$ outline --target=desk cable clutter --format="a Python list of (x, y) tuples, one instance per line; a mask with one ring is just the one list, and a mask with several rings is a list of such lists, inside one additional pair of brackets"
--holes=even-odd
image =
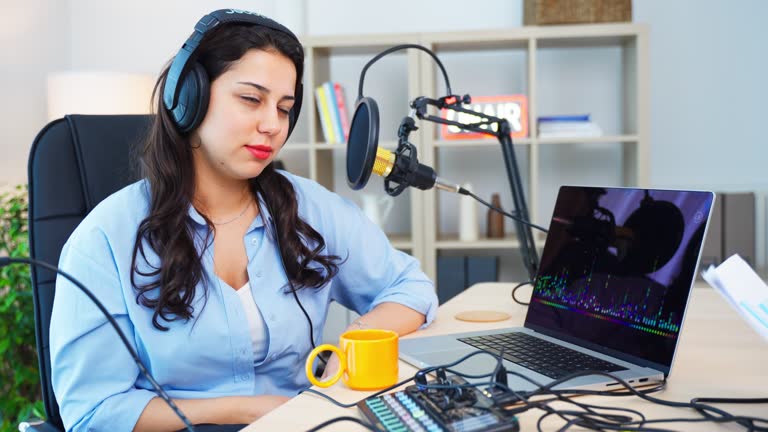
[[(357, 423), (371, 431), (414, 432), (477, 432), (520, 431), (516, 416), (531, 409), (538, 409), (544, 412), (537, 421), (537, 430), (541, 431), (543, 422), (550, 417), (559, 417), (564, 424), (557, 430), (564, 431), (576, 426), (585, 430), (605, 431), (625, 430), (638, 431), (671, 431), (656, 425), (683, 423), (731, 423), (750, 431), (768, 432), (768, 418), (735, 415), (710, 403), (768, 404), (768, 398), (695, 398), (688, 402), (667, 401), (649, 395), (667, 387), (665, 382), (646, 388), (638, 389), (611, 373), (599, 371), (587, 371), (577, 372), (545, 384), (513, 371), (506, 370), (502, 365), (503, 353), (494, 354), (479, 349), (449, 364), (422, 369), (413, 376), (357, 402), (345, 404), (311, 388), (303, 392), (320, 396), (339, 407), (348, 408), (356, 407), (366, 416), (368, 422), (349, 416), (331, 419), (308, 430), (314, 432), (336, 423), (347, 421)], [(650, 403), (695, 411), (700, 416), (651, 419), (634, 409), (595, 405), (573, 399), (581, 395), (596, 395), (614, 397), (638, 397)], [(612, 391), (576, 390), (553, 390), (556, 386), (587, 375), (602, 375), (615, 380), (620, 387)], [(458, 373), (450, 368), (477, 355), (492, 355), (497, 362), (495, 369), (484, 375), (469, 375)], [(519, 392), (507, 386), (507, 375), (514, 375), (533, 383), (538, 389), (527, 392)], [(464, 378), (487, 378), (487, 381), (469, 384)], [(571, 405), (565, 409), (550, 406), (554, 401)], [(412, 381), (416, 383), (393, 393), (388, 392)], [(435, 374), (435, 379), (426, 379), (431, 374)]]

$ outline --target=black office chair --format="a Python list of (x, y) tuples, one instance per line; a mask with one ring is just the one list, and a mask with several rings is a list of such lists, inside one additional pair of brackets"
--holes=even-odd
[[(50, 123), (37, 135), (31, 149), (28, 168), (29, 184), (29, 235), (30, 253), (33, 258), (57, 265), (63, 245), (84, 217), (103, 199), (138, 179), (136, 170), (130, 167), (130, 157), (148, 131), (152, 117), (148, 115), (70, 115)], [(57, 402), (52, 388), (49, 340), (49, 328), (55, 291), (55, 274), (47, 270), (31, 268), (37, 346), (42, 392), (47, 421), (31, 424), (27, 432), (60, 432), (64, 429)], [(199, 432), (229, 432), (241, 429), (244, 425), (196, 425), (195, 430)], [(283, 163), (275, 160), (275, 168), (283, 169)]]
[[(37, 136), (31, 148), (28, 167), (29, 185), (29, 242), (31, 257), (57, 265), (62, 247), (74, 229), (99, 202), (136, 179), (129, 167), (129, 155), (148, 130), (151, 115), (72, 115), (49, 123)], [(55, 274), (47, 270), (31, 268), (34, 305), (36, 338), (43, 399), (48, 422), (34, 425), (28, 430), (51, 431), (64, 430), (57, 402), (52, 389), (49, 341), (49, 330), (55, 287)]]

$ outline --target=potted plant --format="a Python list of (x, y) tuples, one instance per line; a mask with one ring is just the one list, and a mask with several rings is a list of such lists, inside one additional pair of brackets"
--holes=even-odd
[[(44, 408), (42, 400), (35, 337), (35, 327), (31, 281), (29, 267), (21, 265), (12, 265), (0, 269), (0, 431), (16, 431), (18, 423), (34, 417), (44, 418)], [(28, 228), (28, 197), (26, 185), (21, 185), (9, 192), (0, 193), (0, 256), (29, 257)]]

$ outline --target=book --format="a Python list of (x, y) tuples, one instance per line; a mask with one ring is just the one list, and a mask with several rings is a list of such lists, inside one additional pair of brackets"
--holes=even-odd
[(315, 89), (316, 103), (325, 142), (327, 143), (331, 143), (335, 142), (334, 129), (332, 125), (330, 114), (325, 94), (323, 90), (323, 86), (321, 85)]
[(344, 90), (342, 86), (338, 83), (334, 83), (333, 85), (335, 92), (341, 126), (345, 142), (349, 139), (349, 135), (350, 126)]
[(539, 138), (570, 137), (594, 137), (603, 135), (602, 129), (595, 123), (590, 121), (568, 120), (551, 120), (553, 121), (540, 122), (538, 125)]
[(538, 124), (552, 122), (590, 122), (590, 114), (577, 114), (575, 115), (562, 115), (542, 116), (538, 117), (537, 120)]
[(334, 144), (343, 142), (343, 132), (339, 117), (338, 106), (332, 82), (328, 81), (322, 85), (327, 103), (333, 129), (334, 133), (333, 132), (334, 139), (330, 143)]

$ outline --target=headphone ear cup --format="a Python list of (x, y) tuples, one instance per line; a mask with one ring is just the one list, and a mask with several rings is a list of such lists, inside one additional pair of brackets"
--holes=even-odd
[(296, 88), (294, 104), (290, 111), (289, 116), (289, 131), (286, 139), (291, 135), (296, 125), (297, 120), (301, 109), (303, 97), (303, 84), (299, 83)]
[(171, 113), (180, 131), (184, 133), (191, 131), (201, 123), (207, 111), (210, 92), (208, 75), (204, 68), (196, 61), (185, 75), (180, 86), (177, 106), (173, 109)]

